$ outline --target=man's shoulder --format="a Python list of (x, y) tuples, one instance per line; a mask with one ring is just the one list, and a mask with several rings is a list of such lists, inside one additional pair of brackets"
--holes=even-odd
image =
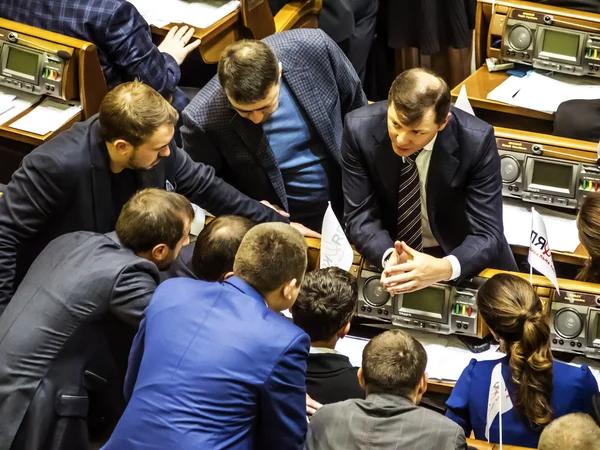
[(190, 122), (196, 124), (205, 126), (211, 123), (222, 125), (230, 121), (235, 112), (229, 107), (229, 103), (220, 84), (217, 76), (214, 76), (198, 93), (186, 107), (183, 111), (183, 116), (184, 124), (189, 126)]
[(455, 107), (451, 107), (451, 111), (457, 127), (460, 131), (468, 135), (472, 135), (476, 137), (476, 139), (481, 139), (483, 136), (491, 134), (493, 137), (493, 127), (488, 123), (470, 114)]
[(308, 59), (312, 55), (304, 53), (306, 49), (312, 49), (327, 48), (327, 43), (330, 38), (323, 30), (310, 28), (299, 28), (273, 34), (262, 40), (272, 48), (280, 59), (284, 58), (288, 52), (304, 56)]
[(385, 100), (360, 107), (348, 113), (345, 118), (347, 127), (361, 127), (369, 123), (379, 123), (386, 117), (387, 113), (388, 102)]

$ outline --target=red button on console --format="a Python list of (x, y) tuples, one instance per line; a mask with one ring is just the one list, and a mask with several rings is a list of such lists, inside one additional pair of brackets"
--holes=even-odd
[(470, 317), (472, 314), (472, 308), (470, 305), (468, 308), (468, 316)]

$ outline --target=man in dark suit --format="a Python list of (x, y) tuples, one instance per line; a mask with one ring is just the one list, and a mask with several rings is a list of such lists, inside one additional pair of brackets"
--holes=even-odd
[(391, 330), (378, 335), (369, 342), (363, 351), (362, 366), (358, 371), (358, 378), (366, 393), (366, 399), (353, 399), (324, 406), (315, 413), (310, 423), (304, 449), (309, 450), (385, 450), (389, 449), (418, 450), (467, 450), (464, 432), (460, 426), (438, 413), (417, 406), (427, 388), (427, 376), (425, 372), (427, 355), (422, 345), (411, 336), (400, 330)]
[(109, 93), (103, 101), (98, 115), (71, 128), (27, 155), (0, 199), (0, 315), (32, 261), (51, 239), (68, 232), (82, 230), (104, 233), (112, 231), (122, 206), (139, 188), (156, 187), (180, 193), (215, 215), (230, 214), (248, 217), (256, 222), (273, 221), (287, 221), (280, 214), (242, 194), (215, 176), (213, 168), (192, 161), (187, 154), (176, 147), (172, 139), (178, 115), (175, 109), (153, 89), (139, 82), (123, 83)]
[(216, 218), (206, 225), (199, 234), (195, 243), (189, 244), (183, 247), (177, 258), (167, 270), (160, 273), (161, 282), (173, 277), (185, 277), (198, 279), (206, 281), (223, 281), (233, 270), (234, 258), (244, 236), (255, 224), (251, 221), (243, 217), (226, 215)]
[(474, 276), (487, 267), (516, 271), (517, 267), (503, 233), (500, 161), (492, 127), (471, 115), (451, 107), (449, 88), (442, 79), (423, 69), (411, 69), (400, 74), (391, 86), (388, 102), (379, 102), (349, 114), (346, 120), (343, 149), (343, 188), (345, 196), (345, 218), (347, 233), (359, 252), (373, 264), (384, 267), (382, 282), (392, 294), (420, 289), (439, 281)]
[(104, 448), (108, 450), (149, 449), (282, 449), (302, 449), (307, 425), (306, 417), (305, 370), (309, 347), (309, 338), (305, 333), (278, 313), (294, 304), (307, 264), (307, 245), (301, 234), (286, 224), (258, 224), (246, 234), (235, 257), (233, 276), (218, 284), (183, 278), (171, 279), (159, 286), (141, 324), (130, 355), (125, 390), (129, 403), (114, 432)]
[(134, 6), (126, 0), (1, 0), (0, 5), (0, 17), (91, 42), (97, 46), (100, 60), (108, 87), (112, 89), (121, 83), (137, 79), (151, 86), (168, 99), (172, 98), (173, 105), (180, 113), (190, 100), (177, 87), (180, 77), (180, 65), (189, 53), (200, 45), (199, 39), (188, 44), (194, 32), (194, 28), (182, 27), (173, 27), (159, 47), (153, 44), (149, 26)]
[(357, 368), (352, 366), (348, 357), (334, 350), (338, 340), (344, 338), (350, 330), (350, 322), (356, 309), (357, 297), (356, 278), (349, 273), (336, 267), (331, 267), (310, 272), (306, 275), (297, 299), (291, 309), (293, 323), (305, 331), (311, 339), (310, 354), (307, 363), (306, 388), (310, 397), (322, 404), (334, 403), (352, 398), (364, 398), (365, 394), (357, 379)]
[(330, 200), (334, 208), (341, 212), (342, 202), (340, 166), (341, 160), (340, 151), (344, 117), (351, 111), (367, 103), (356, 73), (343, 53), (322, 30), (298, 29), (274, 34), (261, 41), (238, 41), (224, 50), (218, 65), (218, 75), (205, 86), (184, 111), (182, 133), (184, 148), (194, 159), (214, 167), (217, 174), (252, 198), (268, 201), (285, 209), (294, 220), (313, 230), (320, 230), (324, 213)]
[(116, 233), (102, 234), (81, 231), (63, 235), (51, 242), (35, 261), (0, 319), (0, 448), (19, 450), (85, 449), (89, 447), (87, 423), (96, 432), (115, 423), (124, 407), (122, 392), (128, 349), (136, 329), (158, 283), (158, 268), (167, 268), (187, 241), (194, 213), (190, 203), (181, 195), (156, 189), (147, 189), (139, 192), (126, 203), (116, 225)]

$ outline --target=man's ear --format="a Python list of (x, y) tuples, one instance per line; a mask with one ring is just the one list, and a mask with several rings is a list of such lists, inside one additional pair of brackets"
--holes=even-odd
[(297, 286), (297, 278), (296, 280), (295, 278), (290, 281), (284, 284), (282, 292), (282, 294), (286, 301), (291, 301), (295, 298), (296, 294)]
[(133, 146), (123, 139), (116, 139), (113, 143), (113, 145), (117, 151), (120, 155), (127, 155), (133, 148)]
[(359, 384), (360, 385), (362, 389), (366, 391), (366, 386), (363, 374), (363, 370), (362, 367), (359, 367), (357, 373), (357, 377)]
[(445, 121), (438, 127), (438, 132), (443, 130), (447, 125), (451, 117), (451, 113), (449, 112), (446, 117)]
[(337, 337), (340, 339), (344, 338), (349, 332), (350, 331), (351, 323), (349, 322), (337, 332)]
[(428, 380), (428, 376), (427, 372), (425, 372), (419, 383), (417, 391), (418, 395), (421, 396), (427, 391)]
[(159, 262), (165, 260), (167, 257), (169, 253), (169, 247), (165, 244), (159, 244), (152, 248), (151, 255), (152, 257), (155, 262)]
[(225, 273), (216, 281), (224, 281), (233, 276), (234, 274), (235, 273), (231, 271), (226, 273)]

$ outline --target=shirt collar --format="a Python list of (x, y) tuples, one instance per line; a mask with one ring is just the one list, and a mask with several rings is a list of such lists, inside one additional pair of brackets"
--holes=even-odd
[(434, 147), (438, 134), (437, 132), (436, 134), (430, 142), (423, 147), (423, 149), (428, 151), (432, 151)]
[(311, 345), (309, 352), (312, 354), (321, 354), (325, 353), (330, 354), (341, 354), (337, 350), (323, 347), (312, 347)]

